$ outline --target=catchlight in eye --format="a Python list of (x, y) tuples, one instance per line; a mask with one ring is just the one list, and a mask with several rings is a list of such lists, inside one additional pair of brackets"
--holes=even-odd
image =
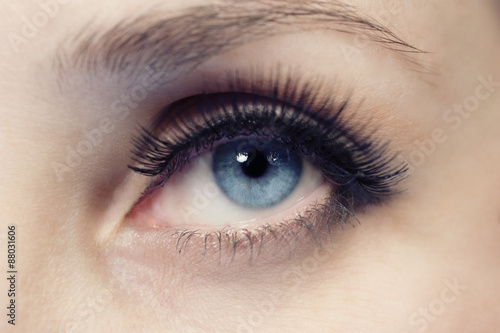
[(224, 194), (231, 200), (241, 206), (251, 208), (269, 208), (281, 202), (289, 196), (298, 184), (302, 174), (302, 158), (283, 144), (278, 143), (244, 139), (223, 144), (216, 147), (213, 154), (212, 165), (215, 181)]

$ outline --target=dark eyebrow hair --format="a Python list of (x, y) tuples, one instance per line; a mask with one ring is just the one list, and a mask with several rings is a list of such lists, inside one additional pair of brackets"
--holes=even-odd
[(351, 34), (358, 34), (380, 44), (386, 48), (407, 56), (412, 53), (422, 53), (422, 51), (404, 41), (386, 27), (375, 20), (356, 11), (349, 5), (337, 0), (324, 1), (276, 0), (259, 0), (253, 1), (232, 0), (216, 5), (206, 5), (189, 8), (174, 17), (164, 18), (160, 12), (123, 20), (108, 30), (90, 29), (91, 24), (73, 38), (60, 49), (56, 57), (55, 68), (61, 80), (68, 68), (84, 69), (91, 71), (103, 68), (111, 72), (132, 72), (138, 68), (148, 67), (156, 71), (168, 71), (182, 67), (188, 70), (193, 68), (214, 56), (251, 42), (274, 35), (313, 30), (331, 30)]

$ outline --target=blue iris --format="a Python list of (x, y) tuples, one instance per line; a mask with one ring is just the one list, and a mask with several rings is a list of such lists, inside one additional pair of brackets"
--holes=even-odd
[(244, 139), (223, 144), (215, 148), (213, 152), (212, 168), (216, 183), (229, 199), (242, 206), (252, 208), (269, 208), (279, 203), (289, 196), (300, 180), (302, 173), (302, 162), (301, 157), (289, 149), (283, 144), (276, 142), (266, 142), (255, 140)]

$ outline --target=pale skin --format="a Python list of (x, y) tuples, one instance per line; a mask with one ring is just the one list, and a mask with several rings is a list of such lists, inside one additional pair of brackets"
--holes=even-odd
[[(172, 18), (194, 6), (210, 4), (206, 1), (97, 1), (61, 1), (55, 14), (29, 38), (23, 35), (23, 16), (33, 24), (33, 15), (43, 10), (36, 1), (0, 2), (0, 25), (5, 32), (0, 54), (0, 154), (2, 161), (0, 196), (0, 242), (7, 240), (8, 226), (16, 225), (16, 326), (8, 324), (9, 317), (2, 315), (1, 332), (458, 332), (497, 332), (500, 325), (500, 150), (500, 6), (497, 1), (420, 0), (404, 1), (349, 1), (356, 12), (373, 17), (413, 47), (423, 51), (403, 56), (368, 38), (329, 29), (302, 29), (246, 42), (236, 48), (217, 54), (194, 68), (184, 69), (174, 83), (149, 85), (147, 97), (127, 99), (132, 88), (144, 84), (117, 70), (110, 75), (69, 66), (59, 84), (53, 59), (59, 49), (70, 46), (74, 37), (91, 21), (95, 31), (107, 30), (123, 19), (144, 14)], [(131, 139), (138, 124), (146, 125), (165, 104), (199, 93), (200, 78), (209, 79), (222, 72), (252, 66), (273, 66), (277, 63), (323, 79), (325, 91), (335, 86), (339, 97), (351, 93), (356, 110), (350, 109), (354, 124), (371, 126), (409, 166), (408, 176), (400, 185), (403, 190), (385, 205), (374, 206), (356, 214), (360, 223), (334, 228), (322, 249), (306, 239), (284, 257), (266, 250), (252, 263), (239, 251), (233, 262), (200, 257), (197, 251), (178, 254), (169, 242), (156, 241), (158, 230), (130, 225), (127, 214), (143, 193), (148, 179), (129, 170)], [(118, 121), (107, 113), (117, 98), (132, 111)], [(91, 153), (80, 147), (80, 160), (70, 164), (68, 146), (75, 151), (83, 142), (90, 142)], [(2, 309), (9, 305), (9, 281), (1, 278)], [(225, 214), (215, 198), (210, 196), (212, 214)], [(300, 209), (317, 198), (309, 197), (296, 207)], [(23, 38), (12, 42), (12, 32)], [(7, 271), (6, 259), (2, 259), (2, 271)], [(282, 219), (290, 213), (276, 213)]]

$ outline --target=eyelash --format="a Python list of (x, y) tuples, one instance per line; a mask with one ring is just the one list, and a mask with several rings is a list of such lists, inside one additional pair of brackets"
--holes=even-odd
[[(272, 226), (268, 224), (250, 230), (233, 230), (229, 227), (211, 233), (203, 233), (198, 230), (179, 230), (175, 232), (177, 251), (182, 252), (194, 235), (201, 238), (205, 255), (208, 242), (216, 241), (220, 256), (225, 239), (232, 249), (234, 257), (237, 248), (246, 246), (250, 251), (250, 258), (254, 257), (254, 245), (260, 244), (259, 253), (266, 235), (277, 241), (296, 238), (297, 230), (306, 230), (317, 243), (321, 246), (321, 231), (326, 228), (329, 232), (334, 224), (339, 223), (343, 226), (350, 216), (357, 220), (354, 212), (370, 205), (383, 203), (394, 192), (394, 188), (405, 176), (407, 169), (405, 164), (394, 165), (395, 154), (388, 153), (388, 144), (382, 144), (370, 136), (362, 136), (348, 126), (349, 120), (342, 116), (349, 103), (349, 98), (342, 103), (335, 103), (329, 98), (318, 100), (316, 93), (321, 87), (295, 81), (289, 76), (283, 81), (280, 74), (264, 82), (262, 78), (254, 78), (259, 84), (250, 85), (237, 73), (227, 79), (228, 83), (221, 93), (206, 93), (186, 98), (173, 103), (162, 111), (151, 129), (141, 128), (138, 136), (133, 141), (132, 159), (134, 163), (128, 167), (138, 173), (155, 179), (142, 196), (146, 196), (165, 183), (169, 177), (188, 163), (191, 158), (203, 150), (211, 150), (214, 144), (223, 139), (231, 139), (240, 136), (257, 136), (283, 143), (321, 169), (327, 179), (336, 186), (325, 203), (316, 204), (295, 219)], [(163, 139), (155, 133), (164, 133), (168, 127), (169, 139)], [(195, 115), (188, 111), (196, 107)], [(192, 117), (199, 117), (195, 123)]]

